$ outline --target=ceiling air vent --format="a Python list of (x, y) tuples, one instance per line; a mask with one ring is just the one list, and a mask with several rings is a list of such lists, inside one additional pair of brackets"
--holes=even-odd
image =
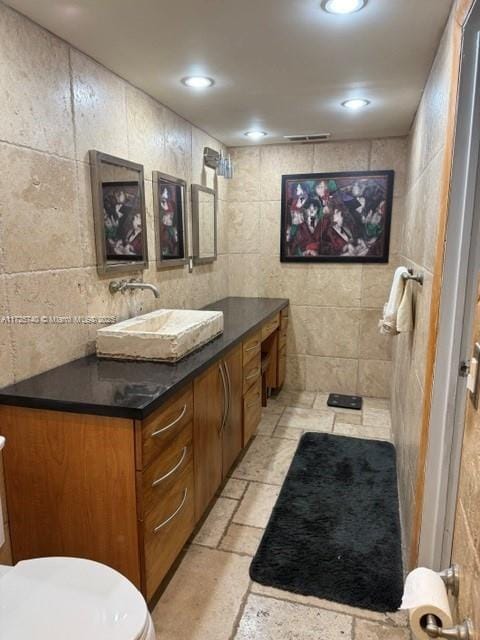
[(319, 134), (309, 134), (287, 135), (283, 138), (291, 142), (314, 142), (325, 141), (329, 139), (331, 135), (330, 133), (321, 133)]

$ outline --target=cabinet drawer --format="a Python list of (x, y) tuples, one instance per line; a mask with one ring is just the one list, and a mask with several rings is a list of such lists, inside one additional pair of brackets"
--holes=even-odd
[(244, 447), (256, 431), (261, 419), (262, 407), (261, 403), (262, 399), (261, 378), (259, 378), (255, 384), (244, 396)]
[(250, 336), (250, 337), (243, 341), (243, 365), (244, 365), (261, 352), (261, 333), (262, 332), (258, 331)]
[(180, 393), (143, 422), (142, 427), (142, 466), (145, 467), (172, 443), (185, 425), (192, 421), (193, 415), (193, 395), (191, 385), (188, 388)]
[(259, 352), (255, 357), (250, 360), (243, 368), (243, 393), (245, 394), (249, 388), (253, 386), (261, 375), (261, 355)]
[(152, 597), (192, 532), (195, 525), (193, 467), (191, 462), (180, 475), (175, 483), (163, 495), (157, 506), (146, 519), (144, 533), (145, 563), (146, 595), (148, 600)]
[(187, 467), (191, 466), (193, 457), (192, 447), (193, 429), (193, 424), (190, 422), (182, 428), (175, 439), (148, 467), (142, 474), (142, 495), (143, 503), (142, 505), (144, 518), (154, 509), (156, 505), (175, 483)]
[(287, 330), (285, 329), (279, 331), (279, 336), (278, 347), (279, 351), (286, 347), (287, 341)]
[(280, 320), (278, 313), (274, 318), (269, 321), (262, 326), (261, 335), (261, 339), (262, 341), (269, 337), (279, 326)]

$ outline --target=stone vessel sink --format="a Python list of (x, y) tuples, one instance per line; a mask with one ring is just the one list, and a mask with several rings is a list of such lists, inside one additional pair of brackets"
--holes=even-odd
[(96, 349), (98, 357), (103, 358), (129, 360), (141, 360), (167, 362), (176, 362), (191, 352), (207, 343), (223, 332), (223, 312), (216, 311), (161, 309), (97, 330)]

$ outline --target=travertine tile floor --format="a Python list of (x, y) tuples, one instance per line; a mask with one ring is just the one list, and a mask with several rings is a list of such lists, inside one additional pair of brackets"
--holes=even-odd
[(326, 406), (327, 395), (308, 392), (298, 393), (283, 391), (278, 397), (269, 401), (256, 437), (243, 458), (234, 470), (222, 493), (199, 531), (188, 548), (182, 561), (154, 610), (153, 614), (158, 640), (410, 640), (406, 616), (402, 613), (380, 614), (262, 586), (249, 580), (249, 565), (260, 541), (300, 438), (305, 431), (318, 431), (351, 436), (390, 440), (391, 426), (389, 401), (365, 398), (362, 411), (334, 410)]

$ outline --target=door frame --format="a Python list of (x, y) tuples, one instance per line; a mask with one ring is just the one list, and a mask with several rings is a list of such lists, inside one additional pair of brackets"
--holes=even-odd
[(429, 424), (429, 435), (425, 471), (425, 481), (418, 560), (418, 564), (439, 570), (449, 567), (451, 560), (457, 496), (459, 480), (467, 393), (465, 377), (459, 374), (460, 362), (469, 360), (471, 353), (471, 340), (480, 266), (480, 187), (479, 162), (480, 138), (480, 3), (475, 1), (464, 23), (454, 148), (446, 233), (442, 287), (440, 301), (439, 326)]

